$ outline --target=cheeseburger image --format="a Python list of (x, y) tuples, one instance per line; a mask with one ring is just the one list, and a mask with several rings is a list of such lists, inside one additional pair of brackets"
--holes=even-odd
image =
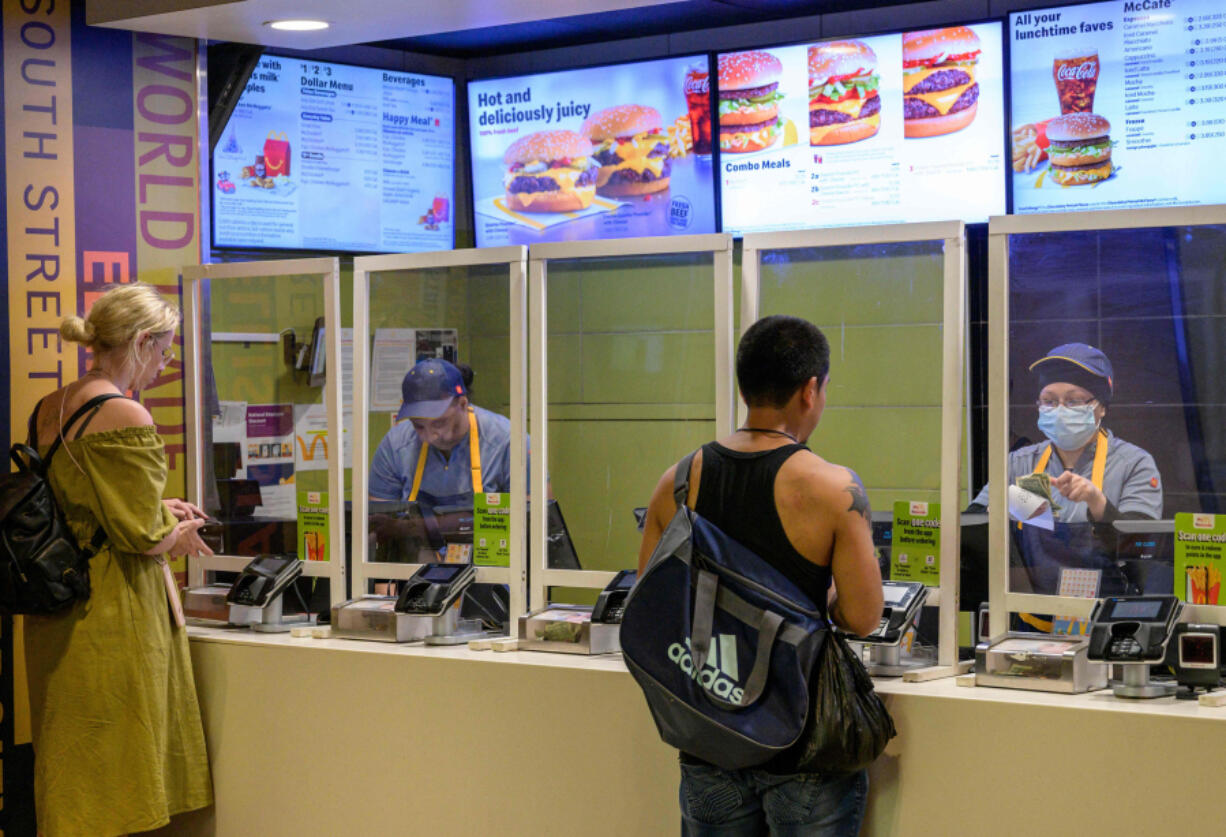
[(504, 179), (508, 209), (533, 212), (560, 212), (586, 209), (594, 198), (599, 167), (591, 157), (591, 144), (584, 136), (569, 130), (553, 130), (525, 135), (513, 143), (504, 154), (504, 163), (508, 169)]
[(860, 41), (850, 40), (819, 44), (808, 47), (810, 144), (814, 146), (850, 143), (873, 136), (878, 132), (880, 121), (879, 77), (876, 70), (877, 56), (869, 46)]
[(783, 66), (777, 57), (765, 51), (749, 51), (719, 55), (718, 62), (719, 111), (719, 146), (722, 151), (735, 153), (762, 150), (774, 144), (780, 136), (780, 122), (778, 112), (778, 101), (783, 97), (777, 90)]
[(668, 138), (662, 129), (661, 116), (656, 109), (642, 105), (626, 104), (597, 111), (581, 125), (580, 133), (590, 141), (590, 155), (600, 166), (595, 188), (599, 194), (612, 197), (649, 194), (665, 190), (669, 187), (670, 169)]
[(979, 89), (976, 79), (977, 62), (981, 51), (979, 38), (970, 28), (960, 26), (949, 28), (903, 33), (903, 48), (904, 134), (909, 138), (936, 136), (960, 130), (972, 122), (977, 112)]
[(1091, 112), (1074, 112), (1052, 119), (1047, 125), (1046, 134), (1050, 144), (1047, 151), (1050, 162), (1050, 177), (1062, 185), (1068, 186), (1090, 184), (1107, 179), (1112, 174), (1110, 124), (1105, 118)]

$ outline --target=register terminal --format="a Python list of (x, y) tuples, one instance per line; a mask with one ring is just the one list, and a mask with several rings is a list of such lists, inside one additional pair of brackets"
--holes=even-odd
[(395, 606), (397, 612), (419, 615), (439, 616), (457, 601), (476, 577), (476, 567), (470, 564), (429, 563), (418, 569), (405, 585)]
[(884, 604), (882, 617), (876, 630), (859, 640), (862, 642), (885, 645), (896, 645), (900, 642), (907, 627), (911, 623), (927, 596), (927, 587), (921, 582), (892, 581), (887, 580), (882, 582)]
[(1175, 693), (1175, 684), (1150, 683), (1149, 678), (1149, 665), (1163, 662), (1168, 641), (1182, 612), (1182, 603), (1172, 595), (1108, 597), (1098, 601), (1091, 615), (1089, 632), (1090, 640), (1088, 656), (1091, 660), (1123, 665), (1124, 680), (1114, 688), (1115, 695), (1122, 697), (1144, 698), (1165, 696)]
[(613, 579), (601, 592), (593, 608), (591, 620), (597, 623), (620, 624), (628, 594), (636, 582), (637, 570), (622, 570), (617, 573)]
[(884, 604), (882, 618), (877, 628), (867, 636), (854, 640), (869, 645), (869, 659), (866, 667), (872, 676), (900, 676), (910, 669), (931, 665), (929, 660), (910, 657), (903, 659), (901, 641), (927, 598), (927, 588), (922, 582), (884, 580), (882, 584)]

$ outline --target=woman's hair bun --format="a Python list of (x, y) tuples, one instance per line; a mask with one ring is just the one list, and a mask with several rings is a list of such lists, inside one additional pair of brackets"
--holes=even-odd
[(92, 323), (77, 316), (70, 316), (63, 320), (60, 327), (60, 335), (67, 341), (88, 344), (92, 343), (96, 336), (96, 329)]

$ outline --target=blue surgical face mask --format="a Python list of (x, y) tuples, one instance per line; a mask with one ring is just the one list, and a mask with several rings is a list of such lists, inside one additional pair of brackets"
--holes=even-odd
[(1080, 407), (1061, 406), (1046, 412), (1040, 412), (1037, 423), (1040, 430), (1059, 448), (1065, 450), (1076, 450), (1086, 445), (1093, 438), (1098, 426), (1093, 403)]

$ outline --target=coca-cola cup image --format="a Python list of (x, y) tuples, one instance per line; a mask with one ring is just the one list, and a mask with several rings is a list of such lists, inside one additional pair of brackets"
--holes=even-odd
[(708, 155), (712, 154), (712, 125), (709, 93), (710, 87), (709, 72), (705, 61), (692, 64), (687, 70), (684, 82), (684, 91), (687, 103), (693, 149), (695, 154)]
[(1094, 97), (1100, 68), (1097, 48), (1082, 47), (1068, 50), (1056, 55), (1053, 62), (1053, 75), (1060, 102), (1061, 114), (1093, 111)]

